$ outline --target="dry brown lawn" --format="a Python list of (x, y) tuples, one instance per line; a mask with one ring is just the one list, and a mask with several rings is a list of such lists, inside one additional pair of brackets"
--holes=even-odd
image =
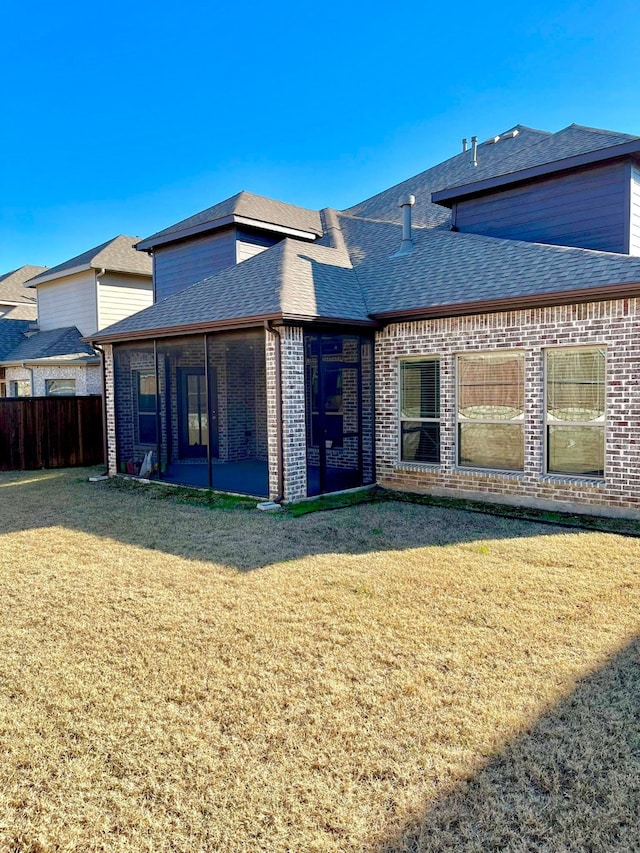
[(216, 510), (188, 505), (109, 483), (88, 484), (85, 471), (0, 474), (0, 740), (0, 850), (15, 853), (107, 851), (328, 851), (605, 851), (640, 850), (640, 540), (605, 533), (583, 532), (437, 508), (388, 502), (293, 518), (244, 509)]

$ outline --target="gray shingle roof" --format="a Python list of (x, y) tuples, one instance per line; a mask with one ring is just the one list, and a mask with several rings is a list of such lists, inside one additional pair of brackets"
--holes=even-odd
[(165, 242), (167, 237), (176, 236), (183, 232), (199, 226), (212, 225), (217, 221), (232, 216), (242, 217), (273, 225), (310, 232), (319, 235), (323, 232), (319, 212), (289, 204), (247, 192), (242, 191), (232, 197), (160, 231), (141, 241), (141, 247), (150, 248), (157, 242)]
[[(472, 151), (468, 149), (437, 165), (349, 208), (346, 212), (358, 216), (393, 222), (401, 222), (402, 214), (399, 205), (400, 199), (411, 193), (416, 196), (416, 203), (412, 211), (413, 222), (418, 226), (436, 227), (450, 224), (450, 211), (431, 202), (431, 193), (474, 179), (476, 171), (472, 164)], [(499, 169), (505, 158), (523, 153), (537, 143), (550, 137), (550, 133), (518, 125), (505, 133), (517, 130), (518, 134), (514, 137), (504, 139), (496, 144), (486, 142), (478, 145), (478, 160)]]
[[(431, 202), (432, 193), (467, 185), (542, 165), (561, 161), (569, 157), (614, 147), (638, 139), (634, 136), (572, 124), (554, 134), (519, 125), (502, 133), (499, 142), (487, 141), (478, 145), (477, 156), (478, 165), (474, 168), (471, 148), (438, 165), (346, 210), (344, 212), (364, 217), (396, 222), (401, 222), (400, 199), (410, 193), (417, 197), (412, 213), (413, 221), (418, 226), (447, 226), (450, 222), (449, 210)], [(508, 135), (515, 130), (519, 132), (514, 138)]]
[(401, 242), (401, 228), (396, 225), (377, 223), (341, 215), (340, 221), (368, 310), (371, 314), (444, 306), (512, 297), (526, 297), (636, 282), (640, 293), (640, 258), (592, 250), (517, 241), (435, 229), (414, 229), (415, 246), (410, 254), (393, 257)]
[(43, 272), (33, 277), (29, 282), (29, 286), (34, 286), (44, 279), (62, 275), (69, 270), (79, 267), (90, 269), (106, 269), (110, 271), (151, 276), (152, 270), (152, 262), (148, 255), (135, 250), (135, 246), (141, 238), (121, 235), (106, 242)]
[(29, 290), (25, 288), (25, 282), (37, 275), (45, 271), (45, 267), (30, 265), (24, 265), (16, 270), (0, 275), (0, 304), (4, 301), (24, 303), (30, 305), (36, 302), (35, 294)]
[[(479, 150), (477, 166), (472, 172), (444, 189), (453, 189), (460, 186), (469, 186), (471, 191), (475, 183), (512, 175), (515, 181), (519, 172), (550, 164), (557, 164), (559, 169), (563, 160), (576, 156), (591, 154), (609, 149), (612, 157), (617, 147), (634, 141), (640, 143), (640, 137), (576, 125), (572, 124), (556, 133), (541, 139), (532, 145), (520, 150), (512, 149), (507, 151), (502, 161), (497, 162), (493, 159), (484, 156), (484, 152)], [(497, 150), (502, 144), (501, 142), (494, 146)]]
[(3, 361), (8, 354), (19, 345), (23, 338), (23, 333), (29, 328), (31, 324), (29, 320), (8, 319), (3, 319), (0, 319), (0, 361)]
[(97, 362), (99, 358), (91, 347), (82, 341), (82, 335), (75, 326), (51, 330), (41, 331), (27, 337), (21, 336), (12, 348), (3, 355), (2, 360), (6, 362), (18, 362), (57, 358), (71, 358), (85, 362)]
[[(449, 211), (430, 202), (431, 192), (478, 173), (471, 164), (472, 154), (469, 150), (340, 214), (323, 210), (322, 236), (315, 244), (288, 238), (252, 258), (206, 279), (100, 332), (97, 339), (161, 333), (168, 328), (221, 324), (262, 317), (323, 318), (365, 323), (374, 315), (418, 309), (447, 310), (469, 303), (514, 298), (531, 299), (572, 291), (628, 284), (640, 287), (640, 257), (452, 232), (447, 229)], [(599, 150), (637, 138), (573, 125), (554, 135), (517, 125), (518, 135), (480, 145), (478, 157), (487, 173), (546, 161), (551, 157), (564, 158), (578, 152)], [(409, 193), (415, 194), (413, 252), (395, 257), (401, 241), (399, 198)], [(230, 208), (227, 201), (218, 210)]]
[(265, 316), (318, 317), (338, 319), (348, 318), (354, 321), (368, 321), (365, 303), (346, 251), (328, 246), (308, 243), (287, 238), (265, 251), (235, 266), (224, 270), (140, 312), (100, 331), (96, 339), (143, 331), (153, 332), (177, 325), (209, 324)]

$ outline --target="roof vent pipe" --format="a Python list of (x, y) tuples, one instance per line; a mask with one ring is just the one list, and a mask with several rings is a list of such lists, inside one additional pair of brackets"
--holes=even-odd
[(467, 138), (462, 138), (462, 152), (466, 152), (467, 148), (468, 142)]
[(473, 162), (472, 164), (474, 167), (478, 165), (477, 156), (477, 136), (471, 136), (472, 150), (472, 154)]
[(411, 209), (415, 202), (415, 195), (409, 195), (400, 201), (400, 206), (403, 212), (402, 235), (401, 245), (398, 251), (394, 253), (391, 257), (395, 257), (409, 253), (413, 250)]
[(399, 203), (403, 211), (403, 220), (402, 241), (403, 245), (408, 244), (412, 244), (412, 222), (411, 209), (415, 204), (415, 195), (409, 195)]

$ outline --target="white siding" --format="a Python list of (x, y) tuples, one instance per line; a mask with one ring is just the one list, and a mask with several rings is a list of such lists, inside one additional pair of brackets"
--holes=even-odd
[(630, 237), (629, 254), (633, 255), (640, 256), (640, 167), (632, 166), (631, 173), (631, 197), (630, 201), (631, 205), (630, 216)]
[(91, 270), (41, 284), (37, 286), (38, 303), (38, 320), (41, 331), (72, 326), (76, 326), (83, 335), (89, 335), (97, 331), (97, 312), (95, 278), (95, 272)]
[(237, 263), (240, 263), (264, 251), (270, 247), (245, 242), (238, 240), (236, 243), (236, 255)]
[(144, 276), (120, 275), (113, 273), (107, 273), (99, 279), (98, 290), (98, 328), (102, 329), (151, 305), (153, 296), (152, 283), (151, 277)]

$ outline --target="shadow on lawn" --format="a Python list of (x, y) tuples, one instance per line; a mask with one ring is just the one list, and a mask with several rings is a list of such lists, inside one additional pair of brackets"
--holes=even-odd
[(0, 474), (0, 533), (58, 526), (112, 539), (130, 545), (191, 559), (204, 560), (245, 571), (310, 555), (330, 553), (357, 554), (475, 542), (487, 539), (509, 539), (566, 533), (563, 528), (457, 510), (406, 503), (387, 502), (359, 505), (332, 512), (314, 513), (295, 518), (285, 514), (267, 514), (255, 510), (255, 500), (235, 508), (215, 509), (185, 503), (160, 487), (145, 488), (122, 480), (88, 483), (88, 476), (97, 472), (90, 469)]
[(584, 679), (570, 696), (535, 723), (532, 728), (476, 773), (469, 781), (428, 806), (421, 818), (380, 842), (376, 853), (425, 853), (429, 851), (628, 851), (640, 849), (640, 639), (634, 640), (600, 670)]

